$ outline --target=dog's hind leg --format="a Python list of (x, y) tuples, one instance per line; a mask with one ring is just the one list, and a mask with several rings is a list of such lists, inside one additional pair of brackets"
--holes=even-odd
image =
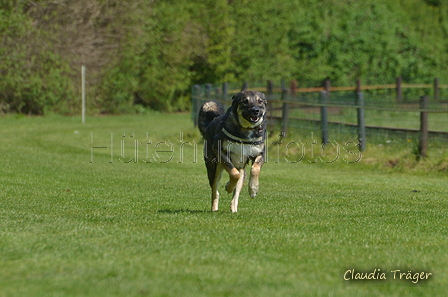
[(239, 178), (237, 182), (236, 186), (234, 190), (232, 199), (231, 204), (231, 210), (234, 214), (235, 213), (237, 212), (239, 196), (243, 187), (245, 176), (245, 172), (244, 168), (243, 168), (239, 170)]
[(223, 168), (221, 164), (217, 164), (215, 168), (215, 173), (213, 181), (211, 183), (212, 196), (211, 199), (211, 211), (217, 211), (218, 209), (219, 199), (220, 195), (218, 190), (222, 172)]
[(252, 166), (250, 171), (249, 188), (249, 193), (251, 197), (251, 198), (255, 198), (258, 192), (259, 188), (259, 177), (262, 165), (263, 165), (264, 161), (262, 156), (258, 156), (255, 160)]

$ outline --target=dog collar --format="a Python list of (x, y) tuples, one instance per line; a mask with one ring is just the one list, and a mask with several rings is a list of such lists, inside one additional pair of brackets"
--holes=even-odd
[(224, 128), (222, 128), (222, 132), (231, 140), (245, 144), (252, 144), (257, 145), (263, 143), (263, 137), (261, 136), (257, 138), (256, 137), (253, 141), (249, 141), (246, 139), (241, 138), (233, 135)]

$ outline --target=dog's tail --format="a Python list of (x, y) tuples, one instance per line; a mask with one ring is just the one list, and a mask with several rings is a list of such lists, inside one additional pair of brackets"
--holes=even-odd
[(206, 101), (200, 108), (198, 116), (198, 127), (200, 132), (202, 136), (205, 136), (205, 132), (210, 123), (214, 120), (213, 119), (224, 114), (224, 110), (223, 105), (216, 101)]

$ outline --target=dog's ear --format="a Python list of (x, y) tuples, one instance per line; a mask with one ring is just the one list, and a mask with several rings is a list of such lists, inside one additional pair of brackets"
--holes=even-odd
[(232, 104), (239, 104), (240, 101), (242, 97), (243, 93), (244, 92), (240, 92), (236, 94), (232, 97)]
[(234, 101), (238, 101), (241, 97), (243, 93), (244, 92), (239, 92), (232, 97), (232, 102)]
[(232, 107), (235, 114), (236, 112), (241, 99), (241, 96), (242, 92), (240, 92), (236, 94), (232, 97)]
[(266, 104), (267, 102), (267, 100), (265, 94), (261, 92), (257, 92), (257, 94)]

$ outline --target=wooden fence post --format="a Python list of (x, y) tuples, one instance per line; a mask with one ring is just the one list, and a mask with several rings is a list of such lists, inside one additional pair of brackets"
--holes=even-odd
[(356, 101), (357, 109), (358, 131), (359, 150), (363, 152), (366, 148), (366, 135), (365, 126), (364, 107), (364, 97), (362, 92), (358, 92), (360, 93), (357, 93)]
[(212, 85), (210, 84), (206, 84), (205, 87), (205, 96), (206, 100), (210, 100), (211, 98), (211, 93)]
[(272, 103), (274, 90), (274, 86), (272, 80), (268, 80), (267, 83), (267, 92), (266, 96), (268, 109), (268, 117), (270, 120), (268, 121), (268, 125), (267, 129), (270, 134), (273, 134), (274, 131), (273, 130), (274, 124), (272, 120), (273, 116), (273, 105)]
[[(287, 102), (283, 102), (282, 107), (282, 116), (281, 131), (285, 136), (287, 133), (288, 128), (288, 124), (289, 110), (288, 109), (289, 107)], [(282, 101), (286, 101), (291, 99), (292, 95), (288, 96), (288, 90), (285, 85), (285, 83), (286, 82), (282, 81)]]
[(228, 85), (227, 83), (223, 83), (222, 86), (222, 99), (225, 110), (229, 107), (229, 104), (227, 104), (228, 98)]
[(267, 94), (269, 97), (269, 99), (273, 99), (270, 97), (272, 97), (274, 90), (274, 86), (272, 80), (268, 80), (267, 83), (267, 93), (269, 94)]
[(327, 105), (326, 107), (327, 101), (327, 92), (325, 91), (321, 91), (320, 94), (320, 100), (321, 108), (320, 106), (321, 120), (321, 130), (322, 144), (328, 143), (328, 120)]
[(435, 101), (439, 100), (440, 96), (439, 79), (440, 78), (435, 78), (434, 81), (434, 99)]
[(397, 99), (397, 103), (401, 103), (402, 101), (402, 79), (401, 77), (397, 77), (396, 80), (396, 87)]
[(294, 100), (296, 99), (295, 96), (296, 96), (297, 88), (297, 82), (295, 80), (291, 80), (290, 85), (290, 93), (292, 98), (290, 99)]
[(428, 96), (426, 95), (420, 97), (420, 109), (422, 109), (420, 112), (420, 127), (419, 148), (419, 154), (418, 159), (427, 157), (428, 135), (428, 113), (424, 110), (428, 108)]
[(244, 82), (243, 83), (241, 91), (246, 91), (248, 88), (248, 84), (246, 81)]
[(330, 98), (330, 92), (331, 86), (331, 82), (329, 78), (327, 78), (326, 80), (325, 78), (324, 85), (324, 86), (326, 94), (326, 98)]
[(200, 106), (199, 93), (200, 95), (200, 86), (196, 84), (192, 86), (192, 97), (193, 105), (192, 116), (194, 124), (194, 127), (197, 127), (197, 119)]
[(361, 84), (361, 80), (359, 79), (357, 79), (356, 84), (356, 93), (361, 93), (362, 91)]
[(321, 132), (322, 144), (325, 144), (329, 142), (328, 121), (328, 112), (326, 104), (327, 104), (329, 97), (330, 99), (331, 82), (329, 78), (324, 79), (324, 89), (325, 90), (320, 93), (320, 103), (322, 104), (320, 108), (321, 118)]
[(214, 90), (214, 100), (218, 100), (222, 98), (221, 89), (222, 88), (216, 87)]
[(84, 64), (81, 68), (82, 84), (82, 117), (82, 124), (86, 123), (85, 122), (86, 107), (85, 94), (85, 68)]

